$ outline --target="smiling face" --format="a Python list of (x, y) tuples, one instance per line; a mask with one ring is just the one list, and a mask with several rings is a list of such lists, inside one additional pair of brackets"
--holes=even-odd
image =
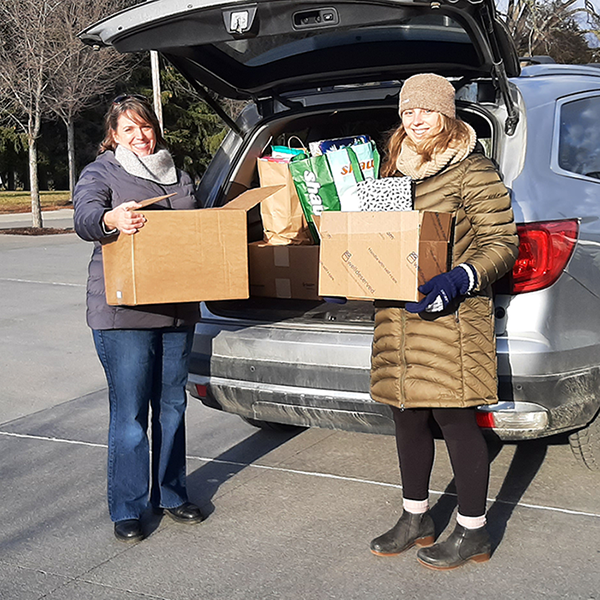
[(131, 151), (140, 157), (147, 156), (154, 153), (156, 146), (156, 135), (152, 125), (142, 120), (135, 113), (128, 111), (120, 115), (117, 122), (117, 127), (113, 134), (114, 141), (119, 145)]
[(402, 124), (407, 135), (414, 144), (418, 146), (428, 139), (439, 133), (441, 129), (441, 116), (439, 112), (418, 108), (402, 111)]

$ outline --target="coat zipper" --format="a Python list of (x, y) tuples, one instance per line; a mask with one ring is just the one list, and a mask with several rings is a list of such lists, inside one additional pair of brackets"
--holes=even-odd
[(405, 351), (406, 341), (406, 311), (402, 309), (401, 314), (401, 324), (402, 328), (401, 333), (402, 345), (401, 349), (402, 365), (402, 373), (400, 382), (401, 392), (403, 400), (399, 407), (402, 412), (405, 408), (404, 404), (405, 392), (405, 383), (407, 366), (406, 361)]

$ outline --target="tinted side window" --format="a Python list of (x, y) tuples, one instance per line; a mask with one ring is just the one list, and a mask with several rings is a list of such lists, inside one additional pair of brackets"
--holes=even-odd
[(562, 169), (579, 174), (600, 179), (600, 96), (594, 96), (566, 103), (561, 108), (559, 151), (559, 165)]

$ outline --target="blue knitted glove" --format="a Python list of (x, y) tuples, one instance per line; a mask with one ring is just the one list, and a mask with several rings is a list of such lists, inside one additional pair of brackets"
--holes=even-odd
[(407, 302), (405, 306), (406, 310), (411, 313), (430, 312), (438, 312), (443, 310), (457, 297), (469, 293), (475, 286), (477, 282), (477, 277), (475, 269), (470, 265), (463, 263), (446, 273), (443, 273), (434, 277), (426, 283), (419, 287), (419, 291), (425, 295), (424, 299), (417, 303), (413, 302)]

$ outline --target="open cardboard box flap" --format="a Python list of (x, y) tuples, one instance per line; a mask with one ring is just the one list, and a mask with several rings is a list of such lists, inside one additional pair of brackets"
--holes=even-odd
[[(166, 195), (159, 196), (147, 199), (140, 202), (141, 208), (143, 208), (155, 203), (161, 200), (169, 198), (178, 194), (175, 192), (170, 194)], [(136, 209), (139, 210), (141, 209)]]
[(241, 194), (223, 206), (218, 208), (217, 210), (242, 210), (246, 212), (267, 198), (273, 195), (284, 187), (284, 185), (274, 185), (265, 187), (253, 188)]
[[(243, 210), (247, 212), (252, 208), (284, 187), (284, 185), (269, 186), (249, 189), (230, 201), (224, 206), (215, 208), (221, 210)], [(141, 208), (146, 207), (159, 201), (177, 195), (177, 193), (170, 194), (146, 199), (140, 202)]]

